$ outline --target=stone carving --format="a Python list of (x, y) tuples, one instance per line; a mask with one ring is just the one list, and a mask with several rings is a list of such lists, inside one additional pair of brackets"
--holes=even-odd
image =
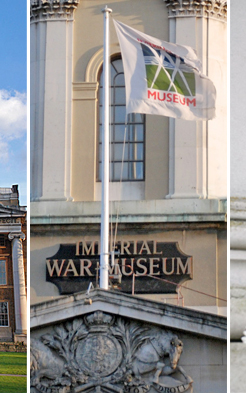
[(219, 19), (226, 20), (227, 16), (227, 0), (164, 0), (168, 8), (169, 16), (193, 16), (191, 15), (197, 16), (214, 17)]
[(53, 332), (45, 334), (39, 339), (31, 340), (31, 392), (62, 393), (70, 392), (74, 393), (94, 391), (99, 392), (134, 393), (160, 392), (178, 393), (192, 390), (192, 380), (178, 364), (183, 348), (183, 344), (179, 338), (171, 332), (162, 329), (140, 324), (134, 321), (128, 321), (120, 317), (116, 318), (112, 315), (97, 311), (86, 316), (82, 319), (77, 319), (54, 327)]
[(59, 18), (60, 19), (71, 19), (73, 16), (73, 12), (77, 7), (79, 3), (79, 0), (31, 0), (31, 5), (30, 12), (31, 10), (30, 18), (31, 22), (37, 22), (38, 20), (55, 19)]
[(46, 378), (53, 381), (51, 383), (56, 383), (61, 378), (62, 374), (62, 370), (63, 366), (53, 354), (51, 350), (41, 342), (32, 338), (31, 342), (30, 361), (30, 367), (32, 376), (33, 384), (38, 387), (40, 383), (41, 379)]
[[(135, 356), (135, 360), (133, 366), (134, 375), (138, 376), (147, 372), (151, 371), (155, 371), (153, 382), (159, 383), (159, 375), (169, 375), (179, 370), (184, 376), (188, 383), (191, 379), (186, 375), (184, 371), (178, 364), (179, 359), (183, 350), (183, 344), (181, 340), (179, 340), (177, 336), (169, 332), (162, 332), (154, 336), (150, 337), (138, 350)], [(167, 365), (161, 361), (165, 356), (169, 356), (170, 365)]]

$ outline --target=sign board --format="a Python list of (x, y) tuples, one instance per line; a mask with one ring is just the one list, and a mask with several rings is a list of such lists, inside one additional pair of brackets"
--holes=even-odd
[[(180, 249), (177, 242), (164, 242), (140, 240), (123, 240), (116, 243), (114, 267), (110, 263), (109, 270), (109, 276), (113, 283), (116, 277), (121, 277), (121, 281), (118, 285), (118, 289), (126, 293), (132, 293), (132, 288), (134, 284), (134, 294), (154, 293), (176, 293), (178, 285), (188, 280), (192, 279), (192, 257), (183, 253)], [(100, 275), (99, 268), (99, 262), (100, 258), (99, 254), (100, 246), (98, 241), (86, 242), (82, 241), (75, 244), (61, 244), (57, 253), (51, 257), (46, 259), (46, 281), (54, 283), (59, 289), (60, 294), (71, 294), (77, 292), (86, 290), (91, 282), (96, 286)]]
[(0, 224), (8, 224), (17, 223), (21, 223), (21, 219), (19, 218), (8, 217), (6, 218), (0, 218)]

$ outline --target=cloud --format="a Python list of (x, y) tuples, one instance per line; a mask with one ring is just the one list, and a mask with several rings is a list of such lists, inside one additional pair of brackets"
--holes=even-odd
[(8, 161), (9, 154), (8, 153), (8, 146), (7, 142), (5, 142), (0, 139), (0, 163), (3, 162), (3, 163)]
[(26, 133), (27, 115), (27, 111), (26, 94), (21, 93), (14, 91), (0, 90), (0, 163), (7, 163), (9, 159), (9, 152), (11, 148), (11, 143), (15, 140), (23, 137)]
[(5, 90), (0, 90), (0, 136), (8, 139), (15, 138), (22, 136), (26, 129), (26, 121), (27, 111), (26, 98), (26, 94), (20, 93), (16, 91), (12, 92)]

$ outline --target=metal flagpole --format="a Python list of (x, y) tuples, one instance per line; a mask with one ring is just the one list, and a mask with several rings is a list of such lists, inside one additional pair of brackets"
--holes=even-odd
[(100, 288), (108, 290), (109, 245), (109, 14), (113, 11), (106, 6), (102, 11), (104, 14), (104, 42), (103, 77), (103, 112), (102, 125), (103, 123), (102, 132), (102, 187), (101, 210), (101, 235), (100, 266)]

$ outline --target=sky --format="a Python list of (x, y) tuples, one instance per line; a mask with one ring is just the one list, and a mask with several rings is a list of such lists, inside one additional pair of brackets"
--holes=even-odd
[(2, 12), (0, 19), (0, 52), (1, 56), (0, 67), (0, 187), (10, 187), (15, 184), (19, 184), (20, 204), (24, 207), (27, 203), (27, 133), (26, 129), (27, 113), (26, 97), (27, 93), (27, 73), (26, 69), (27, 63), (26, 57), (27, 49), (26, 25), (27, 15), (27, 11), (26, 0), (1, 0), (2, 9), (9, 10), (6, 12)]

